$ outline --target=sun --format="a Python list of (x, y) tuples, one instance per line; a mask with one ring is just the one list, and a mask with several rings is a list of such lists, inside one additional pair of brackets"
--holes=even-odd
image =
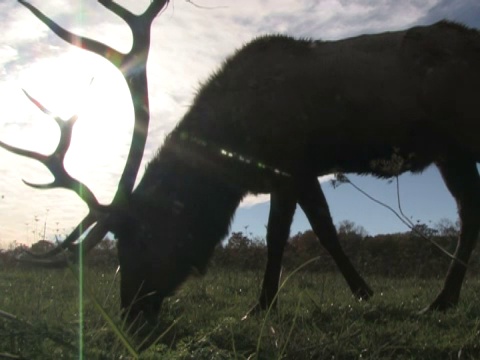
[[(8, 117), (2, 129), (1, 140), (12, 145), (46, 154), (51, 154), (59, 142), (59, 129), (55, 122), (41, 111), (22, 93), (23, 89), (50, 111), (65, 120), (77, 114), (78, 119), (74, 127), (71, 145), (65, 160), (65, 167), (72, 176), (85, 183), (94, 190), (99, 190), (99, 200), (109, 201), (114, 192), (112, 186), (115, 182), (114, 178), (121, 173), (125, 156), (128, 150), (133, 124), (133, 108), (129, 92), (122, 76), (114, 66), (98, 56), (74, 49), (60, 56), (37, 60), (22, 72), (15, 84), (9, 86), (11, 103), (2, 110), (3, 117)], [(36, 182), (35, 178), (26, 180)]]

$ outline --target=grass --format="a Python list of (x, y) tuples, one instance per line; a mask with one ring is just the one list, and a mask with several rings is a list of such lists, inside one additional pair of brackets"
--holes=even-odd
[[(155, 335), (159, 340), (141, 353), (129, 351), (116, 330), (127, 332), (119, 316), (118, 279), (114, 279), (114, 270), (86, 270), (84, 279), (92, 295), (84, 294), (83, 300), (79, 299), (78, 283), (70, 270), (4, 270), (0, 272), (0, 308), (4, 313), (0, 318), (0, 357), (35, 359), (63, 358), (108, 359), (129, 359), (138, 356), (143, 359), (400, 359), (480, 359), (480, 278), (469, 278), (463, 289), (461, 302), (457, 308), (446, 313), (417, 314), (435, 295), (441, 286), (441, 280), (369, 278), (369, 282), (377, 293), (369, 302), (358, 302), (353, 299), (343, 279), (335, 274), (295, 273), (280, 292), (278, 311), (241, 320), (258, 296), (262, 272), (238, 272), (215, 268), (203, 278), (191, 278), (177, 294), (165, 302), (162, 310), (160, 328)], [(140, 340), (129, 337), (129, 341), (138, 346)], [(107, 320), (99, 309), (99, 305), (109, 315)], [(84, 313), (79, 313), (80, 302)]]

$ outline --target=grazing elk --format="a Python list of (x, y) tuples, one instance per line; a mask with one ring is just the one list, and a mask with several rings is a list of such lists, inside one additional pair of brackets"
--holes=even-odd
[[(109, 229), (117, 235), (121, 274), (121, 302), (131, 321), (141, 314), (154, 322), (163, 299), (174, 291), (193, 270), (203, 272), (215, 247), (227, 234), (231, 220), (242, 198), (248, 193), (271, 193), (271, 204), (267, 234), (268, 256), (263, 286), (257, 308), (264, 309), (274, 304), (283, 252), (296, 204), (300, 205), (319, 239), (333, 257), (354, 294), (367, 299), (372, 293), (341, 249), (325, 198), (317, 180), (318, 176), (339, 171), (390, 177), (406, 171), (419, 172), (433, 162), (437, 165), (448, 188), (457, 201), (462, 227), (457, 249), (442, 290), (429, 309), (445, 309), (457, 303), (467, 264), (478, 235), (480, 210), (480, 182), (476, 164), (480, 159), (478, 104), (480, 96), (480, 32), (444, 20), (434, 25), (337, 41), (298, 40), (284, 36), (265, 36), (254, 40), (230, 57), (199, 91), (190, 108), (148, 166), (137, 188), (130, 194), (138, 164), (135, 160), (132, 171), (128, 165), (111, 207), (99, 205), (92, 193), (88, 200), (91, 211), (81, 225), (95, 225), (84, 241), (86, 248), (94, 246)], [(135, 101), (136, 119), (148, 117), (145, 68), (139, 81), (127, 81)], [(76, 230), (59, 248), (47, 254), (53, 255), (64, 249), (78, 250), (74, 243), (82, 231)], [(57, 185), (68, 187), (68, 174), (57, 165), (49, 167), (55, 173)], [(44, 17), (38, 16), (52, 29), (70, 41), (74, 36)], [(124, 9), (106, 0), (103, 4), (124, 18), (136, 32)], [(38, 156), (3, 144), (9, 150), (48, 162)], [(403, 159), (393, 167), (388, 165), (393, 157)], [(155, 1), (144, 14), (152, 14)], [(72, 126), (61, 132), (66, 138)], [(125, 73), (126, 78), (140, 75)], [(58, 150), (63, 155), (68, 146)]]
[[(271, 305), (277, 290), (282, 254), (296, 204), (301, 206), (317, 236), (335, 260), (354, 293), (360, 297), (368, 297), (371, 291), (354, 269), (340, 247), (325, 198), (317, 180), (318, 176), (338, 171), (371, 174), (381, 177), (393, 176), (406, 171), (419, 172), (432, 163), (437, 165), (459, 208), (462, 226), (458, 247), (442, 291), (431, 305), (431, 309), (445, 309), (457, 303), (468, 260), (475, 244), (480, 222), (480, 182), (476, 164), (480, 159), (478, 104), (480, 96), (480, 33), (454, 23), (443, 21), (431, 26), (329, 42), (298, 40), (283, 36), (267, 36), (256, 39), (229, 58), (201, 89), (187, 113), (168, 137), (159, 152), (151, 162), (130, 200), (129, 212), (114, 230), (118, 237), (119, 259), (125, 272), (122, 276), (122, 297), (129, 305), (142, 282), (141, 294), (154, 294), (136, 305), (134, 313), (141, 310), (156, 314), (162, 299), (170, 294), (194, 269), (203, 272), (216, 244), (226, 235), (236, 208), (246, 193), (271, 193), (271, 207), (267, 233), (268, 259), (259, 307), (264, 308)], [(389, 166), (395, 156), (404, 160)]]

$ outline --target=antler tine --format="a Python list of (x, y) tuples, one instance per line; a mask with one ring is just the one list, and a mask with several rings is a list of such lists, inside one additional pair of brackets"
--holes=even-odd
[(16, 147), (0, 142), (0, 146), (13, 153), (37, 160), (46, 166), (54, 177), (54, 180), (48, 184), (36, 184), (23, 180), (26, 185), (39, 189), (66, 188), (73, 191), (86, 202), (90, 209), (98, 209), (99, 205), (98, 201), (92, 191), (83, 183), (71, 177), (66, 170), (63, 163), (66, 153), (70, 147), (73, 127), (77, 119), (77, 115), (72, 116), (69, 120), (64, 121), (47, 109), (36, 100), (24, 91), (28, 98), (45, 113), (54, 118), (60, 129), (60, 139), (57, 147), (51, 155), (45, 155)]
[(63, 122), (61, 119), (45, 107), (37, 100), (30, 95), (25, 89), (21, 89), (24, 93), (34, 105), (36, 105), (41, 111), (55, 119), (58, 125), (59, 123), (60, 121)]
[(99, 243), (100, 243), (108, 232), (107, 220), (99, 220), (87, 235), (83, 241), (76, 244), (72, 244), (69, 249), (75, 256), (77, 259), (81, 250), (85, 254), (95, 247)]
[[(0, 146), (10, 152), (36, 160), (45, 165), (54, 177), (53, 182), (46, 184), (36, 184), (23, 180), (25, 184), (34, 188), (39, 189), (65, 188), (74, 191), (87, 205), (90, 211), (87, 215), (68, 236), (63, 242), (53, 249), (43, 254), (36, 254), (26, 251), (29, 256), (29, 259), (18, 259), (23, 262), (28, 262), (43, 266), (53, 266), (58, 267), (67, 265), (69, 263), (64, 258), (60, 259), (47, 259), (58, 255), (66, 250), (73, 250), (73, 243), (87, 230), (97, 221), (102, 218), (103, 206), (99, 204), (94, 194), (86, 185), (69, 175), (64, 166), (64, 158), (70, 146), (73, 128), (77, 118), (76, 114), (66, 121), (64, 121), (54, 114), (24, 90), (26, 95), (41, 111), (50, 116), (55, 120), (60, 129), (60, 138), (57, 146), (53, 153), (49, 155), (44, 155), (40, 153), (19, 148), (0, 141)], [(102, 240), (101, 237), (98, 242)]]
[[(108, 231), (107, 220), (99, 220), (86, 236), (84, 240), (76, 244), (72, 244), (85, 230), (79, 232), (76, 232), (80, 225), (63, 242), (53, 249), (43, 254), (36, 254), (29, 251), (24, 251), (28, 256), (28, 258), (18, 257), (17, 261), (43, 267), (52, 267), (59, 268), (68, 266), (69, 264), (76, 263), (79, 257), (81, 251), (83, 255), (87, 253), (103, 240)], [(64, 253), (67, 248), (70, 252), (68, 253)]]
[(24, 258), (20, 257), (16, 258), (16, 261), (23, 263), (34, 265), (42, 267), (53, 268), (62, 268), (67, 267), (70, 262), (71, 264), (71, 262), (66, 255), (63, 258), (47, 259)]
[(119, 16), (127, 23), (131, 30), (133, 37), (133, 43), (130, 52), (124, 54), (123, 61), (117, 66), (126, 80), (132, 99), (134, 107), (135, 122), (132, 135), (131, 146), (124, 170), (119, 181), (118, 188), (112, 203), (117, 204), (122, 202), (125, 197), (125, 194), (129, 194), (133, 189), (140, 166), (146, 143), (150, 118), (148, 90), (146, 68), (150, 47), (150, 28), (153, 21), (156, 16), (169, 2), (169, 0), (153, 0), (143, 14), (139, 15), (134, 15), (112, 0), (98, 0), (101, 4)]
[(51, 250), (44, 253), (39, 254), (33, 253), (29, 251), (25, 251), (31, 258), (36, 259), (45, 259), (53, 257), (58, 255), (66, 250), (70, 250), (73, 252), (76, 245), (74, 243), (82, 234), (94, 224), (96, 220), (95, 216), (90, 212), (77, 226), (67, 237), (66, 239), (59, 243), (56, 247)]

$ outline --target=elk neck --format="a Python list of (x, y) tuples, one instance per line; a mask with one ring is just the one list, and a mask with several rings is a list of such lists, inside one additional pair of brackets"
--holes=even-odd
[(188, 263), (190, 268), (203, 272), (215, 247), (228, 233), (235, 211), (246, 192), (243, 188), (229, 181), (223, 176), (224, 170), (219, 158), (213, 157), (208, 149), (195, 143), (181, 140), (174, 131), (166, 140), (164, 145), (146, 168), (145, 174), (134, 193), (134, 202), (137, 209), (141, 208), (142, 218), (147, 218), (153, 224), (158, 224), (162, 231), (158, 233), (159, 241), (173, 242)]

